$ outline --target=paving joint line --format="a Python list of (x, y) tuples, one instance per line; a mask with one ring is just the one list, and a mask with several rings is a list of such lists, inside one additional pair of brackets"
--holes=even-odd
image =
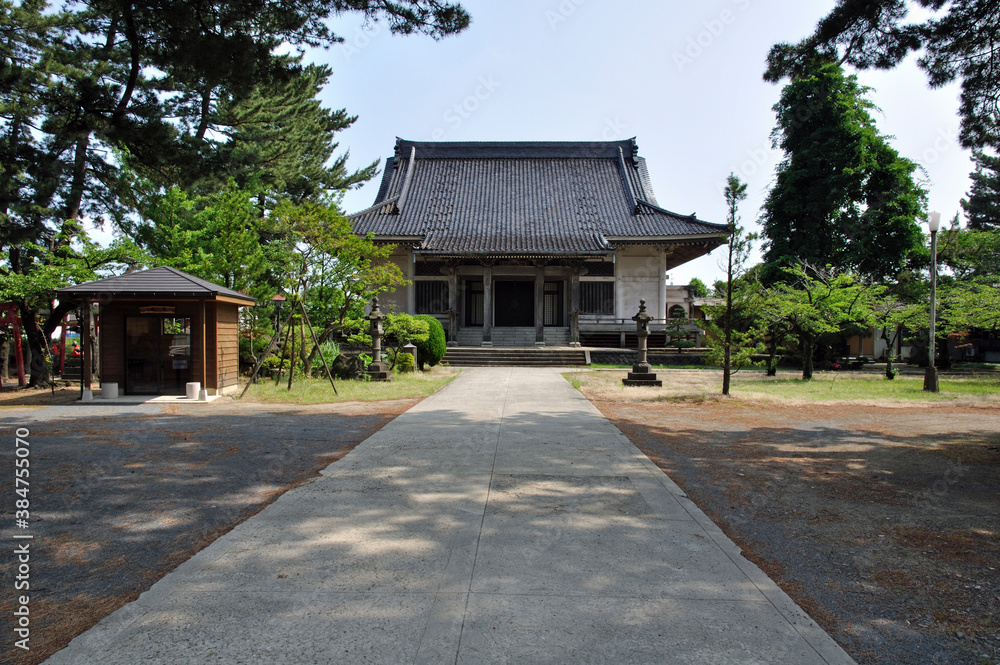
[(512, 381), (513, 370), (508, 370), (503, 402), (501, 406), (496, 435), (494, 454), (491, 466), (489, 483), (484, 504), (480, 525), (476, 540), (476, 545), (469, 580), (469, 585), (466, 594), (461, 626), (455, 656), (455, 664), (457, 665), (461, 651), (461, 645), (464, 633), (469, 601), (472, 594), (472, 590), (482, 533), (491, 494), (495, 471), (496, 462), (498, 454)]

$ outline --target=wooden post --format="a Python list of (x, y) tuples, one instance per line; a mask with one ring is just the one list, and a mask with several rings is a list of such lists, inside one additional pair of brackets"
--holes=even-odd
[(61, 326), (60, 343), (60, 354), (59, 375), (63, 376), (65, 369), (66, 341), (66, 331), (67, 325), (66, 320), (68, 317), (68, 313), (63, 319)]
[(91, 305), (89, 301), (84, 303), (82, 308), (83, 318), (81, 325), (81, 374), (84, 390), (90, 390), (92, 385), (92, 375), (89, 350), (91, 337), (90, 333), (91, 311)]
[(545, 262), (541, 261), (536, 261), (534, 265), (536, 270), (534, 284), (534, 302), (535, 344), (539, 346), (545, 346), (544, 335), (544, 305), (545, 295), (544, 266)]
[(484, 293), (483, 302), (483, 346), (492, 346), (492, 312), (493, 308), (492, 299), (492, 261), (484, 261), (483, 278)]
[(207, 392), (207, 331), (206, 302), (203, 298), (200, 302), (201, 330), (201, 354), (202, 358), (201, 367), (201, 389)]
[(317, 348), (317, 352), (321, 359), (325, 370), (335, 394), (339, 395), (330, 369), (319, 347), (320, 345), (316, 335), (307, 315), (304, 305), (300, 300), (299, 305), (302, 315), (304, 323), (308, 326), (314, 344)]

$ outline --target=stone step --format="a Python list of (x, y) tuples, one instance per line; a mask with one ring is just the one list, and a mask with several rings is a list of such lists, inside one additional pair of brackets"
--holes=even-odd
[(500, 347), (451, 347), (442, 360), (453, 366), (579, 366), (587, 364), (586, 351), (571, 349), (522, 348)]

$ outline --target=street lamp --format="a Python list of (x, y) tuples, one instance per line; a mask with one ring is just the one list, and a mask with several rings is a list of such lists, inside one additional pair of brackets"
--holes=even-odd
[(930, 300), (928, 365), (925, 374), (923, 390), (934, 393), (939, 392), (939, 384), (935, 363), (936, 359), (935, 344), (936, 287), (936, 264), (937, 242), (936, 238), (940, 225), (940, 212), (931, 212), (928, 217), (928, 226), (931, 236)]

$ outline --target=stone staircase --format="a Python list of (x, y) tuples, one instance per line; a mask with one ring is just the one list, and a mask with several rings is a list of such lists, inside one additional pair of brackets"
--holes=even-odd
[[(82, 371), (82, 363), (80, 358), (66, 358), (64, 370), (61, 378), (68, 380), (74, 380), (78, 381), (81, 379)], [(58, 365), (55, 369), (58, 370)]]
[(454, 366), (544, 366), (551, 367), (574, 366), (584, 366), (588, 364), (587, 352), (583, 349), (559, 347), (464, 347), (449, 347), (442, 361)]
[[(535, 335), (536, 331), (534, 327), (504, 327), (492, 329), (492, 343), (495, 347), (506, 346), (527, 347), (534, 346), (536, 341)], [(569, 346), (569, 327), (546, 327), (544, 331), (544, 338), (546, 346)], [(464, 328), (459, 330), (457, 341), (459, 346), (480, 346), (482, 342), (482, 328)]]

